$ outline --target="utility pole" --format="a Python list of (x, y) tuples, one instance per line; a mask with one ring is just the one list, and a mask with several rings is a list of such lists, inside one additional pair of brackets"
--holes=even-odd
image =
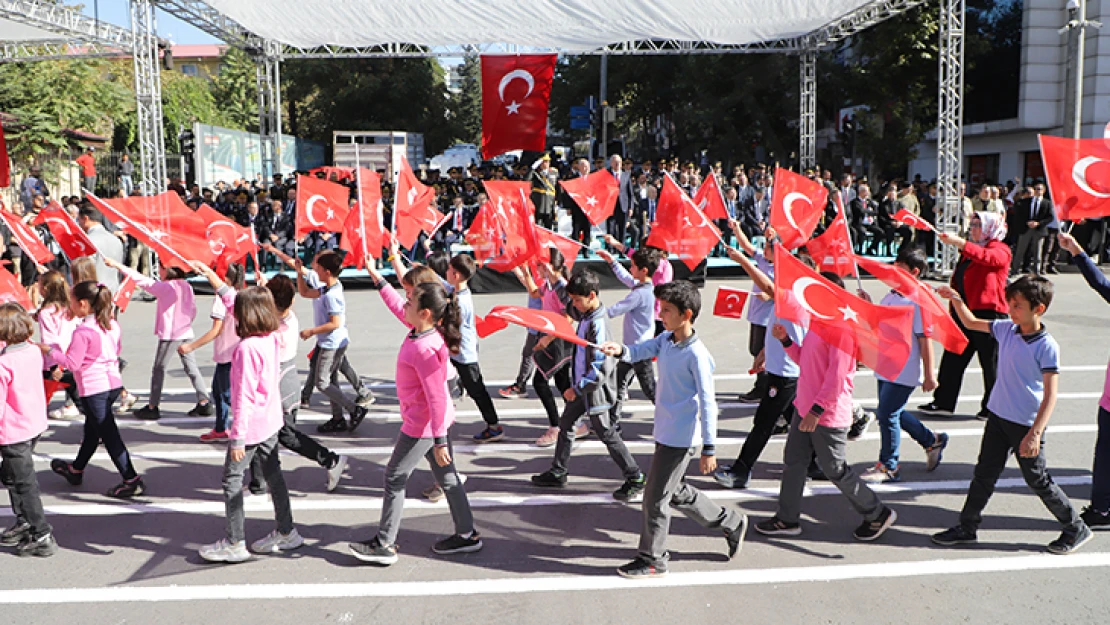
[(1085, 39), (1085, 32), (1088, 27), (1101, 28), (1101, 22), (1086, 20), (1086, 0), (1068, 0), (1066, 7), (1068, 21), (1058, 32), (1068, 35), (1066, 75), (1065, 104), (1063, 129), (1065, 135), (1075, 139), (1081, 138), (1084, 73)]
[(599, 100), (599, 119), (601, 143), (598, 152), (598, 156), (602, 158), (606, 158), (608, 136), (607, 131), (607, 85), (608, 63), (608, 55), (602, 52), (600, 60), (600, 77)]

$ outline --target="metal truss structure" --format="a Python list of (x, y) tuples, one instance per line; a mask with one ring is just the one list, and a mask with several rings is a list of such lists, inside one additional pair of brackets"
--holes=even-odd
[(802, 170), (816, 166), (816, 108), (817, 86), (816, 76), (817, 52), (812, 50), (804, 52), (800, 55), (800, 87), (799, 92), (800, 108), (799, 131), (799, 163)]
[(128, 54), (121, 50), (109, 48), (99, 44), (75, 44), (71, 41), (61, 39), (56, 41), (42, 40), (18, 41), (10, 41), (0, 42), (0, 63), (25, 62), (79, 58), (120, 57)]
[[(937, 230), (945, 233), (958, 234), (962, 226), (962, 196), (960, 189), (962, 162), (963, 116), (965, 0), (941, 0), (939, 60), (939, 77), (937, 147)], [(954, 246), (938, 244), (934, 253), (936, 273), (947, 276), (954, 272), (958, 259), (958, 251)]]
[(153, 2), (149, 0), (130, 0), (131, 25), (134, 36), (134, 46), (132, 54), (134, 69), (134, 83), (136, 96), (140, 155), (139, 167), (141, 175), (140, 187), (144, 195), (154, 195), (164, 189), (166, 184), (165, 144), (162, 105), (159, 51)]
[(10, 21), (17, 22), (59, 35), (59, 39), (64, 39), (70, 42), (82, 42), (88, 44), (95, 44), (125, 51), (129, 51), (133, 46), (134, 37), (131, 30), (106, 22), (96, 20), (83, 15), (77, 8), (40, 0), (0, 0), (0, 17)]
[(280, 62), (277, 43), (266, 42), (263, 54), (255, 57), (257, 73), (261, 147), (262, 174), (268, 179), (275, 173), (281, 173), (281, 136), (282, 132), (281, 119)]

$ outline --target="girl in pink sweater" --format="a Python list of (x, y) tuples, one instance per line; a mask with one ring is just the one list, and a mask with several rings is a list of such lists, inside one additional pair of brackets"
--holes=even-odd
[[(197, 311), (193, 289), (186, 279), (186, 273), (177, 267), (159, 266), (159, 280), (155, 280), (107, 257), (103, 260), (108, 267), (116, 269), (135, 281), (136, 285), (156, 298), (157, 305), (154, 332), (158, 340), (152, 366), (150, 389), (148, 405), (133, 412), (136, 418), (146, 420), (156, 420), (160, 418), (160, 403), (166, 368), (171, 358), (178, 353), (179, 347), (194, 338), (192, 324)], [(195, 391), (197, 404), (188, 412), (188, 416), (211, 416), (213, 412), (208, 391), (194, 356), (190, 351), (178, 354), (182, 365)]]
[[(432, 550), (439, 555), (472, 552), (482, 549), (482, 541), (473, 526), (473, 519), (468, 499), (453, 462), (448, 430), (454, 421), (454, 409), (447, 385), (448, 364), (451, 353), (458, 352), (461, 340), (458, 303), (453, 296), (449, 296), (441, 284), (423, 283), (414, 286), (402, 307), (404, 323), (412, 329), (397, 354), (396, 387), (403, 422), (399, 436), (386, 469), (383, 505), (378, 533), (367, 541), (350, 543), (349, 548), (358, 560), (389, 566), (398, 560), (396, 541), (402, 517), (406, 482), (422, 456), (426, 458), (437, 481), (444, 489), (455, 527), (455, 534), (436, 543)], [(387, 305), (395, 298), (386, 297)]]
[(74, 332), (69, 347), (64, 351), (57, 345), (39, 345), (45, 354), (73, 372), (85, 416), (84, 436), (74, 463), (67, 463), (60, 459), (51, 461), (51, 469), (75, 486), (82, 483), (84, 470), (102, 440), (123, 481), (106, 493), (109, 497), (128, 498), (144, 493), (145, 485), (133, 467), (128, 451), (121, 437), (112, 406), (119, 397), (122, 386), (119, 364), (121, 337), (120, 327), (113, 317), (114, 308), (112, 292), (109, 288), (91, 281), (78, 283), (71, 291), (70, 310), (81, 322)]
[(265, 480), (268, 484), (274, 505), (277, 527), (272, 533), (250, 545), (255, 553), (268, 553), (296, 549), (304, 543), (294, 526), (287, 487), (281, 471), (278, 446), (278, 433), (284, 423), (279, 378), (281, 343), (278, 331), (281, 321), (270, 291), (263, 287), (251, 287), (234, 293), (225, 285), (217, 294), (229, 304), (234, 299), (233, 308), (239, 342), (234, 351), (231, 363), (231, 422), (228, 452), (225, 463), (223, 483), (227, 523), (227, 537), (200, 548), (199, 555), (209, 562), (243, 562), (251, 557), (246, 547), (244, 529), (243, 476), (255, 456), (259, 456)]
[[(64, 351), (68, 348), (79, 321), (71, 314), (69, 304), (70, 290), (63, 273), (52, 270), (41, 275), (38, 281), (39, 291), (43, 299), (39, 309), (35, 315), (38, 321), (41, 342), (50, 345), (56, 344)], [(43, 379), (52, 379), (69, 385), (65, 388), (66, 400), (63, 408), (47, 413), (51, 419), (77, 419), (82, 416), (78, 408), (79, 398), (73, 373), (63, 368), (51, 358), (44, 358)]]
[(53, 556), (57, 548), (50, 525), (46, 520), (34, 467), (33, 450), (40, 436), (47, 428), (45, 396), (39, 388), (43, 359), (42, 353), (28, 342), (34, 331), (34, 321), (18, 303), (0, 304), (0, 339), (5, 345), (0, 354), (0, 472), (5, 478), (15, 519), (15, 524), (0, 535), (0, 546), (15, 546), (18, 555)]

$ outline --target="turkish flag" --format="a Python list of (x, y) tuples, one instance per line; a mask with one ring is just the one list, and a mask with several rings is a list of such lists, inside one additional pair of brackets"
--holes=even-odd
[[(243, 226), (220, 213), (206, 204), (201, 204), (195, 213), (205, 224), (205, 235), (210, 249), (215, 258), (215, 270), (218, 275), (226, 275), (229, 264), (243, 261), (247, 255), (257, 254), (258, 244), (253, 228)], [(256, 258), (255, 267), (259, 266)]]
[(589, 346), (588, 342), (578, 336), (573, 326), (567, 317), (557, 312), (531, 309), (517, 306), (494, 306), (483, 320), (489, 329), (492, 320), (499, 320), (515, 324), (583, 346)]
[(592, 225), (598, 225), (612, 215), (619, 197), (619, 183), (616, 179), (608, 170), (601, 169), (586, 176), (559, 182), (583, 212)]
[(44, 393), (47, 404), (49, 404), (54, 394), (59, 390), (69, 387), (69, 384), (49, 378), (44, 378)]
[(29, 296), (26, 290), (15, 276), (0, 264), (0, 303), (17, 302), (28, 312), (34, 310)]
[(131, 300), (137, 284), (133, 277), (128, 275), (120, 285), (119, 289), (113, 298), (113, 302), (118, 308), (120, 313), (125, 312)]
[(10, 173), (10, 162), (2, 123), (0, 123), (0, 186), (5, 188), (11, 186)]
[(11, 233), (12, 237), (27, 256), (33, 259), (37, 264), (42, 265), (54, 259), (54, 254), (49, 251), (35, 232), (23, 222), (21, 218), (0, 205), (0, 217)]
[(918, 230), (932, 231), (936, 230), (931, 223), (922, 218), (903, 208), (898, 210), (893, 216), (893, 219)]
[(32, 222), (36, 226), (46, 225), (65, 255), (71, 260), (86, 256), (96, 255), (97, 251), (94, 245), (77, 223), (56, 201), (51, 201), (46, 208), (39, 213)]
[(393, 215), (395, 222), (394, 230), (398, 241), (402, 247), (409, 249), (413, 247), (422, 231), (429, 235), (433, 234), (436, 225), (443, 216), (435, 206), (435, 189), (421, 183), (414, 174), (406, 159), (402, 156), (402, 166), (398, 177)]
[(534, 216), (535, 210), (530, 198), (531, 186), (528, 182), (488, 181), (484, 184), (495, 220), (502, 230), (504, 236), (501, 255), (494, 260), (495, 268), (501, 271), (508, 271), (532, 259), (539, 250)]
[(206, 235), (206, 223), (186, 206), (175, 192), (165, 192), (154, 197), (136, 196), (105, 201), (88, 192), (85, 197), (111, 221), (156, 252), (161, 263), (168, 267), (177, 267), (187, 272), (193, 271), (191, 261), (198, 261), (210, 266), (216, 260)]
[(475, 326), (476, 332), (479, 338), (485, 338), (492, 334), (504, 329), (508, 327), (508, 322), (501, 318), (488, 316), (486, 317), (475, 315)]
[(316, 231), (335, 233), (342, 232), (344, 222), (349, 211), (349, 189), (342, 185), (308, 176), (297, 176), (296, 225), (295, 238), (300, 239), (309, 232)]
[(540, 261), (551, 262), (551, 250), (557, 249), (563, 257), (567, 274), (570, 274), (579, 251), (582, 246), (573, 240), (545, 228), (536, 227), (537, 240), (543, 252), (539, 255)]
[(720, 232), (712, 222), (695, 206), (690, 198), (669, 175), (664, 178), (664, 185), (657, 204), (656, 218), (647, 241), (647, 245), (677, 254), (692, 272), (720, 240)]
[(902, 371), (910, 355), (913, 336), (913, 309), (905, 306), (883, 306), (872, 304), (837, 286), (798, 260), (780, 244), (775, 245), (775, 312), (779, 317), (804, 325), (828, 343), (849, 354), (887, 379), (895, 379)]
[(1110, 215), (1110, 146), (1105, 139), (1083, 139), (1077, 140), (1040, 135), (1041, 154), (1051, 194), (1059, 219), (1073, 221)]
[(713, 315), (722, 317), (738, 319), (743, 318), (742, 311), (748, 296), (748, 292), (743, 290), (726, 287), (719, 287), (713, 313)]
[(542, 152), (545, 148), (549, 104), (557, 55), (553, 54), (483, 56), (481, 60), (482, 94), (482, 152), (485, 159), (518, 149), (529, 151)]
[(828, 193), (827, 189), (819, 183), (785, 169), (777, 168), (774, 175), (773, 198), (769, 222), (787, 249), (794, 249), (803, 245), (810, 239), (825, 210)]
[(472, 248), (476, 258), (480, 264), (484, 264), (499, 256), (501, 252), (503, 241), (503, 232), (494, 213), (493, 205), (487, 201), (479, 210), (476, 215), (464, 237), (467, 242)]
[(806, 242), (806, 249), (817, 265), (819, 271), (829, 271), (841, 276), (851, 275), (855, 273), (854, 254), (847, 225), (839, 198), (836, 196), (837, 207), (841, 209), (824, 233)]
[(729, 218), (723, 195), (715, 175), (710, 172), (694, 194), (693, 201), (708, 218), (715, 220), (723, 220)]
[(361, 269), (369, 263), (371, 258), (380, 258), (387, 239), (383, 224), (383, 213), (380, 178), (377, 173), (361, 167), (357, 175), (358, 189), (358, 199), (353, 210), (349, 211), (344, 223), (344, 229), (339, 248), (347, 251), (343, 264)]
[(925, 334), (939, 342), (948, 351), (958, 354), (963, 353), (969, 342), (966, 336), (950, 315), (929, 286), (923, 283), (901, 268), (863, 257), (858, 257), (857, 262), (864, 270), (915, 303), (920, 307)]

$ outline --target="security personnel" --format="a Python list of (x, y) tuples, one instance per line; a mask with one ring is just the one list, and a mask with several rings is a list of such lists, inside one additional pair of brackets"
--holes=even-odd
[(555, 203), (556, 189), (550, 168), (550, 154), (544, 154), (533, 166), (531, 173), (531, 199), (536, 209), (536, 224), (553, 231), (555, 222)]

